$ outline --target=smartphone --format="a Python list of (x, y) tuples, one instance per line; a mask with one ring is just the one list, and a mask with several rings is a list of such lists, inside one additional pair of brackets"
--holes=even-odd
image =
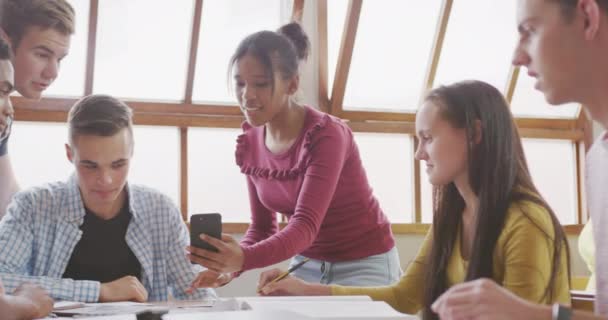
[(190, 217), (190, 241), (192, 246), (203, 249), (218, 252), (217, 248), (216, 248), (200, 238), (201, 233), (221, 240), (222, 227), (221, 215), (218, 213), (206, 213), (202, 214), (195, 214)]

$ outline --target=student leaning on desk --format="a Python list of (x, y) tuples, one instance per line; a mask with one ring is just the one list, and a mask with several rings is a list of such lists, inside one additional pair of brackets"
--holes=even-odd
[[(52, 85), (59, 74), (61, 62), (69, 53), (71, 37), (75, 29), (75, 12), (71, 5), (65, 0), (0, 0), (0, 37), (7, 41), (11, 47), (12, 55), (11, 59), (14, 67), (14, 88), (23, 98), (39, 100), (43, 92)], [(0, 217), (3, 216), (12, 197), (19, 189), (18, 180), (13, 170), (8, 150), (10, 136), (0, 143)]]
[[(519, 35), (512, 62), (515, 66), (526, 67), (528, 74), (536, 79), (536, 88), (543, 93), (547, 102), (553, 105), (576, 102), (582, 106), (587, 114), (601, 125), (603, 129), (608, 130), (608, 17), (608, 0), (518, 0), (517, 5), (517, 23)], [(572, 310), (565, 306), (554, 305), (553, 308), (523, 300), (489, 281), (478, 281), (459, 285), (445, 294), (435, 307), (444, 319), (483, 318), (502, 319), (554, 319), (559, 320), (608, 319), (608, 134), (604, 131), (587, 152), (585, 164), (586, 203), (592, 220), (595, 245), (595, 266), (596, 286), (595, 315), (584, 311)], [(459, 314), (453, 314), (451, 310), (459, 310)]]
[[(58, 76), (61, 60), (69, 53), (70, 39), (74, 31), (75, 12), (70, 4), (64, 0), (0, 0), (0, 57), (0, 217), (2, 217), (11, 198), (19, 189), (8, 152), (8, 144), (10, 136), (13, 112), (9, 96), (14, 89), (26, 99), (40, 99), (41, 93), (51, 85)], [(46, 292), (38, 286), (27, 284), (18, 287), (11, 295), (0, 293), (0, 319), (27, 319), (43, 317), (52, 310), (53, 302)]]
[[(240, 244), (227, 234), (222, 241), (210, 239), (211, 244), (219, 249), (219, 253), (190, 247), (192, 261), (221, 274), (209, 272), (194, 283), (194, 287), (217, 286), (231, 281), (236, 272), (269, 266), (293, 257), (291, 264), (295, 265), (304, 259), (311, 258), (309, 262), (294, 272), (295, 276), (310, 281), (351, 285), (387, 285), (397, 281), (401, 273), (400, 264), (390, 224), (368, 182), (353, 133), (346, 123), (314, 108), (299, 103), (293, 98), (299, 87), (299, 63), (306, 58), (309, 50), (308, 38), (299, 24), (290, 23), (275, 31), (261, 31), (250, 35), (241, 41), (231, 60), (230, 66), (233, 70), (235, 94), (246, 120), (242, 125), (244, 133), (237, 138), (236, 163), (247, 178), (252, 220), (250, 226)], [(289, 218), (287, 226), (279, 231), (277, 220), (278, 211)]]
[[(26, 319), (39, 318), (48, 314), (53, 309), (53, 301), (43, 289), (38, 286), (27, 284), (20, 285), (10, 295), (5, 292), (0, 280), (0, 320), (11, 319)], [(0, 37), (0, 146), (7, 140), (10, 132), (10, 121), (12, 114), (12, 106), (10, 102), (9, 95), (13, 91), (14, 73), (12, 65), (9, 59), (10, 53), (8, 44)]]
[(461, 282), (481, 278), (491, 278), (513, 293), (527, 300), (539, 303), (569, 303), (569, 254), (564, 232), (551, 209), (539, 194), (530, 177), (518, 132), (506, 102), (499, 91), (486, 83), (475, 81), (466, 81), (435, 89), (428, 94), (416, 117), (416, 132), (420, 142), (415, 157), (426, 162), (429, 179), (434, 186), (434, 223), (415, 259), (408, 267), (405, 274), (397, 284), (383, 287), (357, 287), (329, 286), (307, 283), (293, 277), (265, 285), (281, 271), (276, 269), (262, 273), (259, 285), (265, 295), (368, 295), (377, 300), (384, 300), (401, 312), (415, 313), (422, 309), (425, 320), (438, 317), (430, 308), (437, 298), (450, 287)]
[(202, 268), (190, 263), (183, 252), (188, 243), (188, 233), (179, 211), (168, 197), (152, 189), (126, 183), (134, 147), (131, 109), (120, 101), (109, 96), (95, 95), (83, 98), (72, 107), (68, 116), (69, 141), (65, 146), (67, 157), (74, 166), (76, 173), (66, 181), (52, 183), (20, 192), (13, 199), (4, 218), (0, 223), (0, 274), (9, 293), (21, 283), (28, 282), (42, 285), (54, 299), (89, 302), (124, 301), (165, 301), (170, 293), (177, 299), (198, 299), (215, 295), (211, 289), (201, 289), (188, 294), (186, 290)]

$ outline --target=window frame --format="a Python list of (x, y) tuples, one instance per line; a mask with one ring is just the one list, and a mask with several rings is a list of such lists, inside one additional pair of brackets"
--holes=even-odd
[[(414, 133), (415, 113), (356, 110), (344, 110), (343, 103), (362, 4), (362, 0), (349, 0), (332, 88), (328, 88), (327, 0), (318, 0), (314, 9), (316, 16), (316, 47), (318, 80), (317, 84), (319, 107), (323, 112), (345, 119), (354, 132), (405, 133), (413, 136), (413, 155), (418, 143)], [(134, 111), (134, 123), (139, 125), (170, 126), (179, 128), (179, 152), (180, 174), (179, 204), (183, 219), (187, 222), (188, 206), (188, 127), (239, 128), (244, 119), (236, 104), (194, 104), (192, 98), (203, 6), (203, 0), (194, 0), (194, 12), (189, 50), (185, 89), (182, 101), (171, 103), (136, 100), (125, 100)], [(580, 107), (578, 117), (571, 119), (525, 118), (517, 117), (515, 121), (523, 138), (536, 138), (570, 140), (575, 146), (576, 154), (577, 224), (563, 226), (568, 234), (578, 234), (587, 220), (584, 197), (583, 181), (585, 152), (593, 142), (591, 122)], [(12, 97), (16, 121), (65, 122), (70, 107), (78, 99), (48, 97), (35, 101), (19, 97)], [(452, 6), (454, 0), (443, 0), (438, 18), (434, 39), (424, 81), (424, 88), (420, 95), (433, 86)], [(422, 234), (427, 232), (430, 225), (421, 223), (421, 175), (419, 161), (414, 159), (412, 171), (414, 179), (412, 224), (392, 224), (393, 232), (400, 234)], [(93, 93), (99, 0), (90, 0), (84, 95)], [(292, 20), (302, 22), (305, 3), (314, 5), (315, 1), (292, 0)], [(512, 100), (520, 69), (512, 66), (505, 95), (508, 102)], [(224, 223), (224, 232), (244, 234), (250, 223)]]
[[(366, 123), (377, 121), (385, 121), (404, 124), (405, 132), (414, 135), (414, 141), (412, 154), (414, 154), (418, 143), (414, 132), (415, 114), (402, 112), (353, 111), (344, 110), (343, 103), (357, 30), (363, 0), (350, 0), (346, 15), (336, 68), (331, 96), (324, 100), (327, 112), (333, 114), (346, 120), (364, 122), (358, 127), (364, 127)], [(593, 140), (591, 122), (580, 107), (578, 117), (570, 119), (516, 117), (515, 121), (522, 138), (536, 138), (569, 140), (575, 145), (576, 155), (576, 189), (577, 207), (576, 218), (577, 224), (563, 226), (568, 233), (578, 234), (589, 217), (585, 211), (583, 180), (585, 151), (589, 148)], [(436, 73), (451, 11), (454, 0), (443, 0), (437, 24), (435, 36), (425, 78), (423, 91), (420, 96), (432, 88)], [(325, 97), (320, 94), (327, 91), (327, 0), (319, 0), (318, 9), (318, 18), (323, 21), (319, 23), (319, 57), (326, 62), (319, 64), (319, 86), (320, 100)], [(414, 224), (393, 224), (393, 230), (397, 233), (417, 233), (428, 230), (429, 224), (421, 224), (421, 196), (420, 187), (421, 177), (419, 161), (414, 160)], [(512, 66), (509, 74), (508, 83), (505, 93), (506, 100), (511, 103), (521, 68)]]

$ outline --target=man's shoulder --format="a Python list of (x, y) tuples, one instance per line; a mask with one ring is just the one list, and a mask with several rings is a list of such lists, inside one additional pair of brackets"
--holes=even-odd
[(67, 196), (70, 187), (68, 183), (62, 181), (58, 181), (36, 186), (29, 187), (24, 189), (15, 194), (15, 201), (27, 201), (32, 203), (36, 203), (42, 201), (46, 201), (59, 199)]
[(137, 184), (129, 184), (129, 191), (131, 192), (131, 196), (135, 198), (152, 198), (157, 199), (161, 201), (171, 201), (171, 198), (167, 195), (156, 189), (148, 186)]
[(173, 200), (167, 195), (153, 188), (147, 186), (132, 184), (129, 187), (130, 196), (133, 206), (135, 206), (135, 209), (144, 209), (155, 208), (159, 209), (164, 208), (177, 208)]
[(58, 213), (64, 213), (71, 210), (70, 204), (73, 202), (68, 201), (70, 186), (64, 182), (53, 182), (24, 189), (16, 194), (13, 198), (7, 209), (7, 215), (17, 219), (33, 219), (40, 222), (54, 220)]

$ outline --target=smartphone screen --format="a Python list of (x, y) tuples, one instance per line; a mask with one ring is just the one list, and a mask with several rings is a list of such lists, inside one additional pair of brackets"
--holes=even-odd
[(219, 213), (206, 213), (204, 214), (195, 214), (190, 217), (190, 237), (191, 245), (195, 247), (212, 251), (218, 252), (217, 248), (216, 248), (200, 238), (201, 233), (221, 240), (222, 227), (221, 216)]

